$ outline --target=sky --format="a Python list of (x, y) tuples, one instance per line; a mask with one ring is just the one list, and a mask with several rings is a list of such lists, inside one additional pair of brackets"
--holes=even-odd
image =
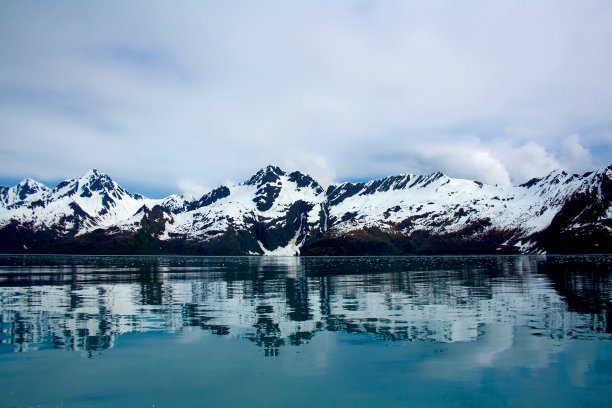
[(583, 173), (612, 163), (612, 1), (575, 1), (314, 1), (6, 1), (0, 2), (0, 184), (8, 185), (29, 176), (52, 186), (60, 180), (78, 177), (93, 167), (108, 174), (126, 188), (157, 198), (173, 193), (201, 194), (221, 184), (243, 181), (268, 164), (305, 172), (325, 186), (338, 181), (363, 180), (404, 173), (425, 174), (441, 171), (450, 176), (503, 185), (518, 184), (556, 169)]

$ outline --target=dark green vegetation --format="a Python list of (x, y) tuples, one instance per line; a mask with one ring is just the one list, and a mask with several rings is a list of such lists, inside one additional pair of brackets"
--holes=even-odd
[[(254, 222), (249, 230), (227, 229), (212, 239), (197, 241), (178, 237), (165, 240), (159, 238), (164, 231), (163, 208), (156, 206), (142, 218), (139, 229), (134, 233), (114, 229), (93, 231), (79, 236), (70, 236), (58, 239), (57, 231), (53, 229), (38, 231), (13, 223), (0, 230), (0, 251), (8, 253), (119, 254), (181, 254), (204, 255), (236, 255), (263, 254), (258, 241), (268, 248), (273, 248), (289, 241), (300, 228), (299, 222), (288, 222), (279, 226), (274, 223)], [(437, 234), (426, 231), (415, 231), (408, 235), (386, 232), (374, 227), (353, 231), (340, 236), (331, 237), (325, 234), (308, 238), (299, 255), (310, 256), (408, 255), (471, 254), (511, 254), (519, 252), (516, 246), (502, 245), (513, 236), (513, 231), (488, 230), (486, 221), (477, 221), (459, 231), (443, 234)], [(563, 219), (572, 208), (573, 203), (569, 203), (547, 229), (532, 236), (533, 241), (538, 243), (537, 248), (550, 254), (595, 253), (612, 253), (612, 239), (609, 229), (596, 225), (569, 231), (561, 229)], [(286, 218), (296, 220), (294, 216), (306, 202), (296, 202)], [(612, 220), (605, 223), (612, 229)]]
[(501, 244), (511, 237), (511, 232), (488, 230), (479, 234), (475, 232), (483, 229), (483, 222), (477, 222), (457, 232), (444, 234), (436, 234), (426, 231), (416, 231), (410, 235), (390, 234), (383, 231), (378, 228), (369, 228), (353, 232), (339, 237), (331, 238), (323, 237), (302, 249), (301, 255), (401, 255), (424, 254), (432, 255), (437, 254), (492, 254), (515, 253), (517, 248), (503, 248), (499, 249)]

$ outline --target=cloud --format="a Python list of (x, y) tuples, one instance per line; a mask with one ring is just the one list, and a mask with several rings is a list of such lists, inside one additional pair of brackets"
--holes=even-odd
[(182, 194), (189, 196), (195, 199), (198, 199), (211, 190), (210, 188), (199, 184), (190, 180), (178, 180), (178, 188)]
[(495, 147), (497, 157), (499, 157), (504, 166), (513, 177), (514, 184), (519, 184), (535, 177), (540, 177), (547, 174), (553, 170), (562, 168), (562, 166), (557, 160), (553, 154), (540, 144), (533, 142), (529, 142), (518, 146), (514, 146), (507, 142), (503, 142)]
[(337, 181), (334, 170), (330, 166), (325, 156), (317, 155), (296, 154), (291, 156), (296, 158), (294, 159), (286, 159), (282, 162), (283, 168), (289, 171), (294, 171), (296, 170), (309, 175), (315, 179), (321, 186), (325, 188)]
[(586, 171), (594, 167), (592, 160), (593, 160), (591, 153), (584, 147), (580, 143), (580, 136), (576, 133), (565, 138), (562, 143), (561, 156), (563, 163), (570, 167), (579, 171)]
[(510, 175), (507, 169), (500, 160), (488, 149), (475, 143), (469, 144), (464, 142), (456, 144), (446, 144), (426, 145), (419, 151), (415, 154), (420, 167), (428, 167), (432, 170), (437, 169), (453, 177), (462, 178), (475, 178), (486, 183), (492, 184), (511, 185)]
[(435, 3), (417, 1), (212, 3), (186, 2), (179, 7), (163, 2), (58, 3), (46, 4), (3, 3), (0, 7), (0, 153), (0, 178), (35, 174), (50, 180), (74, 177), (95, 166), (114, 177), (145, 188), (175, 192), (182, 180), (213, 187), (228, 179), (243, 180), (268, 163), (305, 170), (325, 184), (339, 180), (409, 172), (444, 171), (456, 176), (508, 184), (559, 164), (571, 172), (608, 164), (609, 156), (589, 154), (592, 150), (607, 151), (611, 145), (608, 107), (612, 105), (611, 54), (600, 51), (612, 48), (612, 5), (607, 1), (561, 2), (557, 1), (494, 3), (480, 1)]

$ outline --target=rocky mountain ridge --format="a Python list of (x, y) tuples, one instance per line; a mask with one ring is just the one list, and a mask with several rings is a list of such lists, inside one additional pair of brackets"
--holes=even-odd
[(297, 171), (288, 174), (276, 166), (267, 166), (244, 182), (215, 188), (196, 200), (174, 195), (161, 199), (151, 199), (127, 191), (103, 173), (93, 170), (78, 179), (66, 180), (51, 188), (29, 178), (13, 187), (0, 187), (0, 252), (125, 253), (176, 253), (214, 255), (383, 255), (462, 253), (612, 253), (612, 166), (580, 175), (557, 171), (518, 186), (504, 187), (484, 184), (477, 181), (451, 178), (443, 174), (392, 176), (363, 183), (346, 183), (331, 185), (326, 191), (311, 177)]

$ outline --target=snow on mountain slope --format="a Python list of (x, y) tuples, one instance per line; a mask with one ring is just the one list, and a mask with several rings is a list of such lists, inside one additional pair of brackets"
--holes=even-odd
[[(458, 245), (471, 246), (471, 238), (492, 231), (478, 251), (500, 250), (526, 252), (543, 251), (545, 247), (560, 251), (572, 251), (575, 245), (584, 243), (581, 251), (609, 250), (612, 233), (612, 166), (582, 175), (571, 175), (559, 170), (514, 188), (486, 185), (476, 181), (449, 178), (441, 173), (429, 175), (400, 175), (362, 183), (346, 183), (330, 186), (326, 192), (310, 177), (299, 172), (287, 173), (277, 167), (268, 165), (245, 182), (218, 187), (196, 200), (176, 195), (157, 200), (129, 193), (106, 175), (94, 170), (77, 179), (67, 180), (50, 189), (34, 180), (26, 179), (13, 188), (0, 187), (0, 250), (19, 251), (23, 248), (41, 247), (62, 240), (70, 247), (72, 237), (86, 237), (80, 244), (86, 249), (104, 237), (116, 246), (121, 239), (124, 251), (157, 250), (210, 254), (239, 254), (292, 255), (326, 240), (330, 242), (319, 245), (319, 254), (368, 251), (368, 246), (351, 246), (344, 238), (363, 231), (380, 231), (387, 236), (360, 234), (363, 240), (381, 239), (377, 253), (403, 253), (407, 251), (455, 251)], [(452, 237), (441, 242), (426, 237)], [(562, 234), (565, 240), (560, 247), (557, 242)], [(405, 240), (396, 247), (392, 241)]]
[(0, 189), (0, 229), (10, 224), (16, 224), (33, 231), (52, 231), (59, 236), (77, 236), (89, 233), (97, 229), (106, 230), (109, 235), (124, 233), (133, 234), (145, 227), (143, 221), (148, 217), (147, 225), (158, 224), (150, 230), (160, 240), (186, 239), (191, 242), (202, 243), (223, 237), (228, 233), (243, 234), (250, 252), (274, 254), (296, 254), (303, 243), (322, 232), (321, 215), (325, 213), (326, 196), (324, 190), (310, 177), (298, 172), (288, 174), (277, 167), (267, 166), (244, 183), (218, 187), (196, 201), (173, 195), (160, 200), (149, 199), (137, 194), (131, 194), (104, 174), (94, 169), (78, 179), (64, 181), (52, 189), (32, 180), (25, 180), (16, 187)]
[(49, 189), (44, 185), (32, 179), (25, 179), (15, 186), (10, 188), (4, 187), (0, 187), (0, 205), (3, 207), (10, 207), (26, 201), (34, 201), (41, 198)]
[(599, 171), (579, 176), (556, 171), (541, 179), (534, 179), (524, 185), (513, 187), (503, 187), (483, 184), (476, 181), (450, 178), (438, 172), (428, 176), (405, 175), (390, 177), (365, 183), (345, 183), (330, 187), (327, 193), (330, 206), (331, 236), (370, 227), (409, 233), (419, 230), (433, 231), (437, 233), (446, 233), (460, 230), (474, 221), (485, 220), (494, 228), (505, 230), (519, 229), (523, 235), (527, 235), (546, 228), (569, 197), (575, 194), (599, 188), (602, 178), (612, 179), (612, 171), (609, 167)]
[[(265, 254), (271, 251), (284, 252), (278, 248), (287, 248), (286, 253), (296, 254), (295, 250), (317, 230), (326, 201), (325, 193), (318, 183), (308, 176), (298, 172), (288, 174), (277, 167), (269, 166), (260, 171), (246, 182), (218, 188), (205, 195), (197, 202), (188, 204), (194, 209), (173, 215), (175, 223), (169, 226), (168, 236), (184, 236), (194, 239), (207, 240), (223, 235), (228, 229), (248, 231), (254, 231), (261, 249)], [(283, 229), (287, 229), (290, 237), (285, 234), (284, 239), (265, 241), (266, 232)]]
[[(35, 229), (47, 229), (55, 226), (65, 233), (83, 234), (97, 228), (104, 228), (112, 226), (131, 216), (141, 207), (145, 204), (152, 206), (157, 201), (147, 199), (139, 195), (132, 195), (112, 180), (106, 175), (95, 170), (91, 170), (80, 178), (63, 181), (54, 188), (50, 189), (43, 185), (32, 180), (25, 180), (17, 186), (10, 189), (0, 210), (0, 227), (12, 222), (30, 225)], [(18, 196), (22, 201), (15, 201)]]

